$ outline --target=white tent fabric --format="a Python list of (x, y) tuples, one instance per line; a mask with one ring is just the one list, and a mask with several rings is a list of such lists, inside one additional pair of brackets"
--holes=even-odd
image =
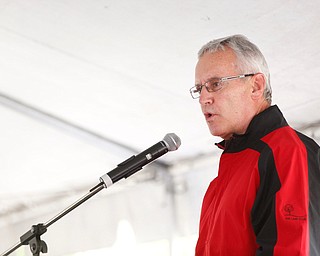
[[(231, 0), (224, 1), (112, 0), (46, 0), (0, 0), (0, 112), (1, 120), (0, 133), (0, 253), (18, 241), (20, 236), (34, 224), (45, 222), (84, 194), (99, 181), (99, 177), (133, 154), (141, 151), (162, 139), (166, 133), (174, 132), (182, 139), (182, 146), (175, 152), (171, 152), (132, 177), (115, 185), (111, 190), (104, 191), (56, 224), (45, 234), (51, 255), (63, 255), (80, 251), (111, 246), (115, 243), (118, 225), (122, 219), (128, 220), (138, 242), (165, 239), (172, 241), (173, 237), (196, 236), (201, 200), (206, 187), (216, 174), (218, 150), (212, 145), (220, 138), (214, 138), (209, 134), (197, 101), (191, 99), (188, 90), (193, 84), (197, 50), (210, 39), (233, 34), (244, 34), (261, 48), (270, 66), (274, 105), (278, 104), (293, 127), (312, 136), (319, 142), (320, 138), (319, 126), (320, 90), (318, 83), (320, 71), (320, 21), (319, 16), (320, 4), (319, 0), (281, 2), (277, 1)], [(170, 248), (168, 255), (192, 255), (191, 251), (183, 254)]]

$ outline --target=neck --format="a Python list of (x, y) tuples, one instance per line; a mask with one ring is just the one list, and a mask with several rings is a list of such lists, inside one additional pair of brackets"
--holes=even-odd
[(257, 109), (256, 114), (257, 115), (262, 112), (269, 107), (270, 107), (270, 103), (265, 100), (264, 100), (258, 105)]

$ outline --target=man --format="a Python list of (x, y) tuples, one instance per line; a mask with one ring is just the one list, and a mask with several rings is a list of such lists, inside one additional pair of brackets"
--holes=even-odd
[(196, 256), (268, 255), (287, 256), (320, 255), (320, 148), (314, 141), (291, 128), (287, 123), (277, 106), (271, 106), (271, 91), (268, 66), (260, 50), (244, 36), (236, 35), (208, 42), (199, 52), (198, 61), (195, 71), (195, 86), (189, 90), (193, 98), (198, 98), (207, 124), (212, 135), (221, 137), (223, 141), (217, 144), (223, 151), (220, 160), (218, 175), (211, 183), (204, 197), (200, 221), (199, 237), (196, 248)]

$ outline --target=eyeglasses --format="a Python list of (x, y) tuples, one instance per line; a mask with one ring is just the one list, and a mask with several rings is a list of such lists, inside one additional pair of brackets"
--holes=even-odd
[(256, 75), (254, 74), (244, 74), (242, 75), (232, 76), (220, 78), (214, 78), (216, 77), (211, 78), (203, 84), (197, 84), (193, 87), (190, 89), (190, 93), (193, 99), (196, 99), (200, 97), (201, 91), (204, 85), (208, 92), (215, 92), (219, 90), (223, 87), (223, 84), (222, 83), (227, 81), (244, 78), (246, 77)]

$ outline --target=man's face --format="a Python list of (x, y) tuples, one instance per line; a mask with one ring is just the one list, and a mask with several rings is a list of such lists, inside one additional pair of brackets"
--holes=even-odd
[[(220, 137), (224, 139), (229, 139), (234, 133), (239, 134), (245, 133), (246, 129), (255, 113), (251, 97), (252, 88), (250, 78), (244, 78), (223, 82), (223, 88), (215, 92), (208, 92), (205, 87), (202, 87), (201, 93), (199, 101), (208, 126), (212, 135)], [(214, 77), (219, 78), (238, 75), (240, 74), (236, 65), (236, 57), (232, 50), (228, 48), (224, 51), (220, 51), (213, 53), (205, 53), (199, 60), (196, 66), (195, 75), (195, 80), (196, 84), (203, 84), (209, 79)]]

